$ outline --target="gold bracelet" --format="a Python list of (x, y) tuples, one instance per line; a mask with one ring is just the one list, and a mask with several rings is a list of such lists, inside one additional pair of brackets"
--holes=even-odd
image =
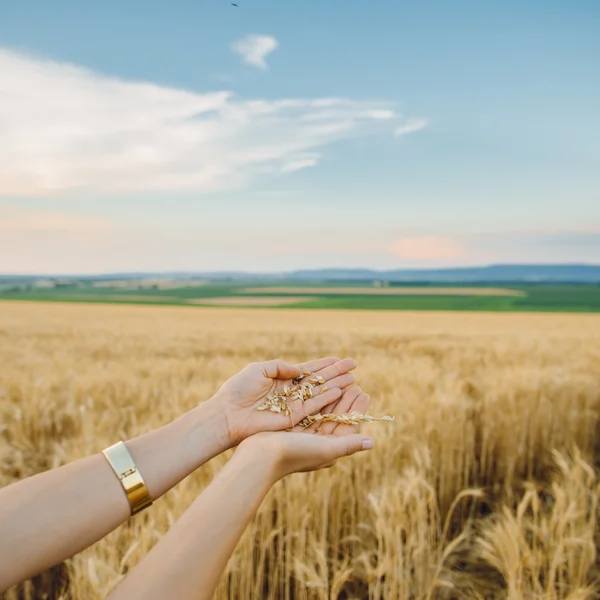
[(101, 451), (120, 481), (128, 499), (132, 515), (138, 513), (152, 504), (152, 500), (144, 481), (135, 464), (124, 442), (121, 441)]

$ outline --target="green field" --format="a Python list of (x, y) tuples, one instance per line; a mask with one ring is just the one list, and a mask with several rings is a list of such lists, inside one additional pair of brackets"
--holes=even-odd
[[(369, 282), (297, 282), (291, 281), (211, 282), (189, 285), (182, 282), (166, 289), (137, 285), (124, 289), (120, 287), (94, 287), (94, 281), (79, 285), (42, 288), (34, 285), (22, 286), (6, 286), (0, 290), (0, 300), (58, 301), (179, 305), (202, 305), (203, 300), (212, 305), (265, 306), (277, 308), (408, 310), (579, 312), (600, 312), (600, 284), (566, 284), (520, 283), (512, 285), (503, 283), (469, 284), (451, 284), (393, 283), (379, 291)], [(501, 295), (498, 288), (514, 295)], [(478, 290), (484, 292), (490, 295), (475, 295)], [(346, 293), (346, 288), (352, 288), (351, 293)]]

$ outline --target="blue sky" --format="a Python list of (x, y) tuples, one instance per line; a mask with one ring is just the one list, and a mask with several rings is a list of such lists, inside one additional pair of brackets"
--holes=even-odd
[(504, 262), (600, 262), (600, 26), (600, 4), (592, 0), (485, 3), (472, 1), (371, 2), (238, 0), (239, 9), (224, 1), (141, 1), (92, 3), (32, 0), (1, 8), (0, 35), (0, 272), (94, 272), (126, 270), (205, 270), (238, 269), (261, 271), (330, 266), (390, 268), (468, 265)]

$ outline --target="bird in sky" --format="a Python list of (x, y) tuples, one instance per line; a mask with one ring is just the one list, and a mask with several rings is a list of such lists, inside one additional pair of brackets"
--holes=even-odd
[(235, 3), (231, 3), (231, 5), (235, 7), (239, 7), (239, 5)]

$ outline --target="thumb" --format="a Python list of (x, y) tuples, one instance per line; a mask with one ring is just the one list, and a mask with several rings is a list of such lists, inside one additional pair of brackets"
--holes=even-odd
[(349, 456), (363, 450), (371, 450), (374, 446), (374, 441), (371, 437), (359, 434), (353, 434), (344, 436), (327, 438), (330, 440), (331, 461), (344, 456)]
[(289, 364), (280, 359), (277, 359), (268, 361), (261, 364), (262, 370), (266, 376), (272, 379), (294, 379), (300, 375), (300, 370), (296, 367)]

